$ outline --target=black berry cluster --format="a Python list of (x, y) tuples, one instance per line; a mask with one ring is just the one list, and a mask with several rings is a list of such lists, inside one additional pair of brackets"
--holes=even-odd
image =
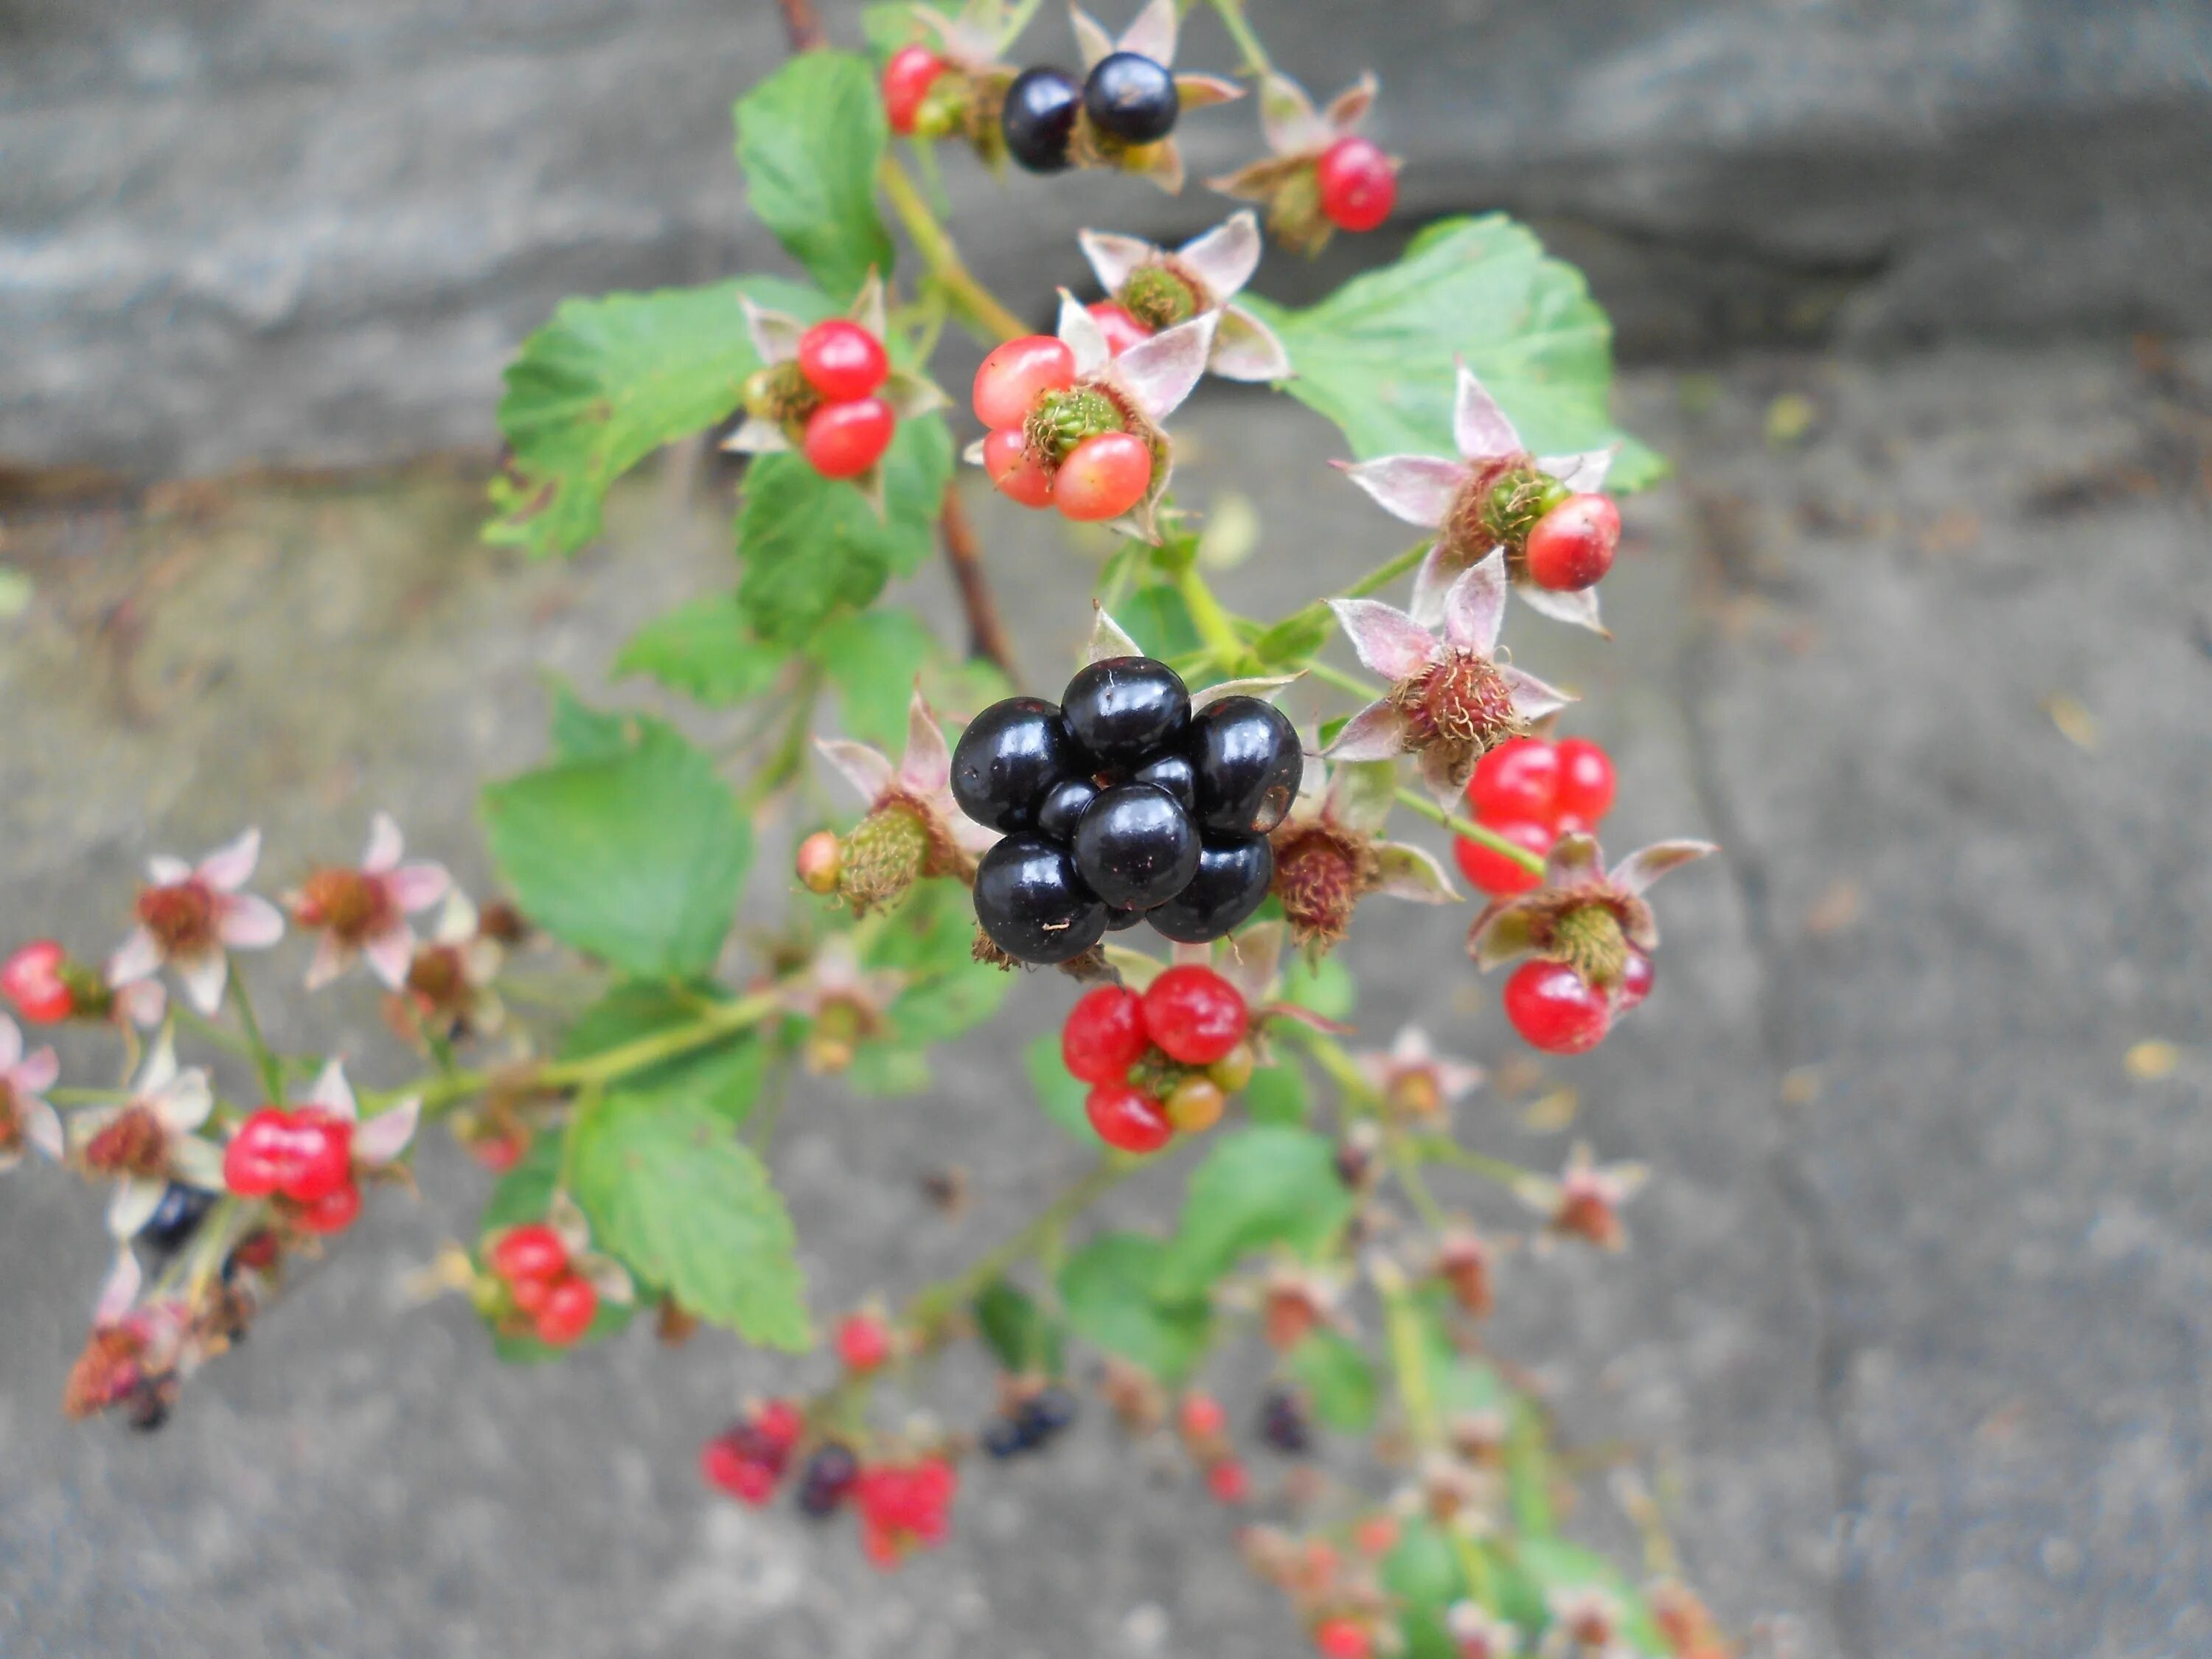
[(1069, 682), (1059, 707), (1036, 697), (1008, 698), (983, 711), (965, 731), (953, 755), (951, 791), (963, 812), (1006, 836), (981, 860), (975, 885), (976, 917), (991, 940), (1011, 957), (1030, 963), (1066, 963), (1090, 949), (1105, 934), (1146, 920), (1168, 939), (1196, 943), (1220, 937), (1248, 918), (1265, 898), (1274, 867), (1267, 835), (1285, 817), (1297, 793), (1304, 764), (1295, 730), (1278, 710), (1257, 698), (1230, 696), (1194, 714), (1185, 684), (1168, 665), (1144, 657), (1117, 657), (1090, 664)]
[(1046, 1388), (994, 1418), (980, 1437), (983, 1450), (996, 1461), (1042, 1450), (1075, 1421), (1079, 1404), (1068, 1389), (1056, 1385)]
[(1172, 73), (1163, 64), (1136, 52), (1115, 52), (1097, 64), (1082, 83), (1057, 68), (1038, 67), (1023, 71), (1008, 88), (1001, 113), (1001, 129), (1009, 155), (1024, 169), (1047, 174), (1069, 167), (1079, 116), (1086, 118), (1094, 137), (1109, 146), (1138, 146), (1158, 142), (1171, 134), (1180, 112), (1180, 97)]

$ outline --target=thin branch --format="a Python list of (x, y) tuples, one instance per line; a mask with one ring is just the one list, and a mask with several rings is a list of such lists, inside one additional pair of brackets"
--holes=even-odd
[(1009, 638), (981, 560), (973, 527), (955, 485), (948, 484), (943, 497), (940, 526), (944, 552), (953, 574), (969, 629), (971, 654), (985, 659), (1000, 669), (1012, 684), (1020, 684)]
[(795, 53), (821, 48), (827, 41), (811, 0), (777, 0), (784, 18), (789, 49)]

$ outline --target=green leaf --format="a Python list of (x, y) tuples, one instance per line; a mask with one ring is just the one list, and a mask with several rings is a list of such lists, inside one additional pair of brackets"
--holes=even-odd
[(1663, 1655), (1672, 1651), (1652, 1620), (1641, 1590), (1615, 1564), (1594, 1551), (1556, 1536), (1520, 1539), (1514, 1554), (1518, 1566), (1546, 1604), (1554, 1594), (1585, 1587), (1598, 1587), (1615, 1598), (1622, 1609), (1622, 1632), (1637, 1649), (1650, 1655)]
[(605, 494), (623, 472), (666, 442), (714, 426), (739, 406), (744, 379), (759, 367), (737, 297), (744, 291), (764, 306), (818, 316), (823, 302), (811, 291), (775, 278), (751, 277), (696, 288), (564, 301), (550, 322), (529, 337), (508, 369), (497, 419), (513, 454), (508, 471), (490, 487), (495, 515), (483, 531), (485, 540), (544, 556), (572, 552), (599, 534)]
[(1203, 1295), (1245, 1255), (1278, 1244), (1307, 1255), (1338, 1235), (1351, 1211), (1352, 1199), (1336, 1170), (1334, 1148), (1326, 1138), (1301, 1127), (1255, 1127), (1218, 1138), (1188, 1182), (1180, 1227), (1163, 1265), (1158, 1286), (1161, 1294), (1182, 1298)]
[(1059, 1035), (1048, 1032), (1032, 1040), (1024, 1050), (1024, 1068), (1047, 1117), (1085, 1146), (1096, 1145), (1097, 1135), (1089, 1125), (1085, 1107), (1089, 1086), (1066, 1072)]
[(1288, 1372), (1306, 1390), (1317, 1419), (1328, 1427), (1346, 1435), (1364, 1433), (1375, 1421), (1381, 1387), (1373, 1365), (1358, 1345), (1334, 1330), (1318, 1329), (1306, 1337), (1285, 1358)]
[(1256, 1071), (1242, 1096), (1246, 1115), (1254, 1124), (1304, 1124), (1310, 1111), (1309, 1085), (1304, 1072), (1288, 1061)]
[(825, 670), (838, 693), (845, 733), (896, 757), (904, 747), (908, 708), (917, 678), (934, 653), (934, 641), (919, 617), (905, 610), (867, 611), (838, 617), (827, 623), (807, 647), (809, 655)]
[(488, 836), (501, 875), (527, 915), (563, 941), (640, 977), (703, 973), (713, 966), (731, 923), (751, 849), (751, 831), (708, 757), (662, 722), (640, 717), (636, 742), (620, 752), (554, 764), (486, 787), (482, 801)]
[(761, 1345), (800, 1352), (811, 1340), (790, 1217), (757, 1157), (738, 1139), (727, 1120), (701, 1103), (616, 1091), (586, 1108), (571, 1128), (574, 1195), (592, 1220), (595, 1238), (647, 1283), (672, 1292), (682, 1307)]
[(758, 639), (752, 629), (734, 592), (719, 592), (691, 599), (645, 624), (623, 648), (613, 664), (616, 676), (643, 674), (707, 707), (728, 707), (759, 696), (773, 684), (788, 653)]
[(1135, 589), (1115, 610), (1115, 617), (1149, 656), (1165, 660), (1198, 651), (1202, 643), (1182, 596), (1170, 585), (1154, 584)]
[(1352, 1012), (1357, 1000), (1357, 985), (1347, 966), (1333, 954), (1314, 965), (1300, 956), (1293, 957), (1284, 970), (1283, 999), (1334, 1020), (1346, 1020)]
[(840, 299), (854, 295), (871, 266), (889, 278), (894, 249), (874, 204), (877, 172), (889, 137), (875, 74), (866, 58), (847, 52), (817, 51), (795, 56), (735, 104), (736, 149), (754, 211), (823, 289)]
[(930, 1087), (932, 1074), (926, 1054), (921, 1051), (874, 1043), (861, 1047), (841, 1078), (851, 1092), (866, 1097), (885, 1098), (919, 1093)]
[(555, 686), (550, 736), (555, 755), (561, 761), (593, 760), (619, 755), (637, 740), (640, 730), (637, 715), (622, 711), (596, 709), (581, 701), (568, 684), (558, 682)]
[(949, 879), (918, 883), (889, 923), (875, 937), (865, 954), (869, 965), (898, 969), (910, 980), (887, 1012), (893, 1040), (902, 1047), (942, 1042), (983, 1024), (995, 1013), (1012, 986), (1013, 975), (973, 959), (975, 925), (972, 898), (967, 887)]
[[(494, 1184), (477, 1225), (479, 1236), (488, 1236), (521, 1224), (544, 1219), (559, 1177), (562, 1141), (557, 1133), (542, 1133), (534, 1136), (522, 1158)], [(529, 1335), (511, 1335), (492, 1331), (495, 1356), (508, 1363), (539, 1363), (560, 1358), (570, 1349), (552, 1347)], [(636, 1304), (601, 1300), (596, 1317), (581, 1340), (586, 1342), (600, 1341), (624, 1328), (637, 1312)]]
[(1457, 1647), (1444, 1624), (1448, 1608), (1467, 1595), (1466, 1580), (1450, 1542), (1428, 1519), (1410, 1518), (1401, 1525), (1399, 1540), (1381, 1566), (1383, 1585), (1399, 1603), (1401, 1631), (1407, 1639), (1406, 1659), (1456, 1659)]
[(1252, 641), (1252, 651), (1265, 665), (1282, 667), (1303, 666), (1328, 642), (1335, 624), (1329, 616), (1310, 617), (1297, 612), (1268, 628)]
[[(686, 1102), (707, 1107), (734, 1128), (746, 1121), (757, 1101), (770, 1058), (770, 1045), (752, 1030), (735, 1032), (713, 1045), (627, 1075), (621, 1085), (625, 1093), (656, 1101)], [(706, 1006), (727, 1000), (710, 985), (701, 983), (678, 988), (661, 981), (620, 984), (575, 1018), (559, 1048), (563, 1060), (586, 1058), (696, 1021)]]
[(975, 1310), (981, 1334), (1005, 1370), (1016, 1374), (1036, 1371), (1056, 1376), (1062, 1370), (1062, 1332), (1029, 1294), (1002, 1278), (993, 1281), (975, 1299)]
[(1170, 1383), (1182, 1380), (1203, 1356), (1211, 1334), (1211, 1311), (1204, 1300), (1158, 1298), (1155, 1283), (1166, 1260), (1167, 1247), (1159, 1240), (1130, 1233), (1108, 1232), (1093, 1239), (1063, 1264), (1057, 1284), (1070, 1328), (1097, 1347), (1127, 1359)]
[(1462, 357), (1510, 416), (1534, 452), (1553, 454), (1621, 444), (1610, 478), (1615, 489), (1640, 489), (1664, 472), (1660, 458), (1612, 426), (1607, 408), (1612, 379), (1611, 327), (1574, 268), (1547, 256), (1534, 234), (1504, 215), (1438, 221), (1419, 233), (1396, 264), (1356, 276), (1310, 309), (1291, 310), (1244, 295), (1238, 299), (1281, 337), (1297, 373), (1284, 389), (1339, 425), (1359, 460), (1396, 453), (1454, 455), (1451, 415), (1455, 386), (1455, 358)]
[[(886, 58), (900, 47), (915, 41), (931, 39), (916, 21), (915, 13), (922, 0), (893, 0), (889, 3), (875, 3), (864, 6), (861, 15), (862, 32), (872, 53), (878, 59)], [(957, 7), (933, 3), (928, 9), (950, 15), (957, 12)]]
[(891, 574), (912, 574), (931, 551), (933, 529), (951, 471), (953, 448), (944, 417), (933, 414), (901, 422), (882, 465), (886, 507), (882, 517), (853, 483), (823, 478), (799, 454), (763, 455), (751, 464), (738, 523), (738, 550), (748, 566), (738, 591), (743, 609), (759, 636), (772, 644), (801, 645), (839, 608), (863, 609), (875, 599)]

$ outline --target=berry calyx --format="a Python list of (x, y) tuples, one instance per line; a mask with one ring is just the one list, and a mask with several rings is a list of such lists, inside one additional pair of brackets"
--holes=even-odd
[(1465, 791), (1478, 820), (1491, 827), (1517, 819), (1547, 823), (1553, 816), (1563, 768), (1563, 746), (1537, 737), (1511, 738), (1485, 753), (1478, 761)]
[(841, 1363), (850, 1371), (864, 1373), (879, 1370), (891, 1357), (891, 1337), (883, 1321), (872, 1314), (861, 1312), (848, 1316), (838, 1326), (834, 1341)]
[(1227, 1097), (1220, 1086), (1205, 1075), (1193, 1075), (1176, 1084), (1163, 1103), (1169, 1121), (1179, 1133), (1200, 1133), (1212, 1127), (1224, 1115)]
[[(1500, 896), (1532, 891), (1542, 884), (1541, 872), (1529, 870), (1504, 853), (1467, 836), (1455, 838), (1454, 849), (1455, 863), (1469, 884), (1487, 895)], [(1528, 820), (1499, 821), (1486, 818), (1482, 825), (1508, 841), (1540, 856), (1549, 852), (1558, 836), (1547, 823)]]
[(1135, 994), (1121, 986), (1099, 986), (1086, 993), (1070, 1011), (1061, 1033), (1062, 1058), (1071, 1076), (1093, 1085), (1123, 1081), (1132, 1066), (1143, 1056), (1151, 1042), (1145, 1025), (1142, 1000)]
[(1101, 432), (1082, 441), (1067, 454), (1054, 477), (1054, 501), (1064, 516), (1079, 522), (1097, 522), (1119, 517), (1141, 502), (1152, 480), (1153, 459), (1151, 447), (1140, 438), (1126, 432)]
[(1073, 386), (1077, 374), (1072, 349), (1054, 336), (1035, 335), (1001, 343), (986, 356), (975, 374), (971, 399), (975, 415), (988, 428), (1020, 428), (1037, 398), (1048, 392), (1062, 391)]
[(1100, 60), (1089, 72), (1082, 91), (1084, 110), (1097, 133), (1129, 146), (1150, 143), (1168, 137), (1175, 126), (1180, 110), (1179, 94), (1172, 75), (1163, 64), (1138, 52), (1115, 52)]
[(1352, 135), (1337, 140), (1318, 160), (1316, 176), (1322, 213), (1336, 228), (1352, 233), (1376, 229), (1389, 218), (1396, 200), (1396, 167), (1386, 153), (1370, 140)]
[(1524, 963), (1506, 981), (1502, 999), (1508, 1019), (1524, 1041), (1542, 1052), (1566, 1054), (1580, 1054), (1595, 1047), (1606, 1035), (1612, 1017), (1608, 999), (1567, 963), (1540, 958)]
[(1140, 1089), (1125, 1082), (1108, 1082), (1093, 1086), (1085, 1102), (1086, 1117), (1103, 1142), (1116, 1150), (1145, 1155), (1158, 1151), (1171, 1139), (1175, 1130), (1160, 1103)]
[(835, 317), (813, 324), (799, 337), (797, 361), (806, 380), (824, 400), (846, 403), (873, 394), (888, 375), (890, 364), (882, 342), (855, 321)]
[(9, 955), (0, 969), (0, 991), (3, 991), (25, 1020), (35, 1024), (55, 1024), (68, 1018), (74, 1011), (74, 999), (63, 973), (67, 954), (58, 941), (42, 939), (26, 944)]
[(910, 44), (895, 52), (884, 66), (879, 83), (890, 131), (901, 137), (913, 137), (921, 107), (931, 88), (950, 65), (921, 44)]
[(1620, 538), (1620, 522), (1618, 508), (1609, 497), (1596, 493), (1574, 495), (1544, 515), (1528, 532), (1526, 550), (1527, 569), (1530, 579), (1539, 586), (1554, 591), (1581, 591), (1596, 584), (1610, 568)]
[(1558, 742), (1559, 778), (1553, 811), (1561, 820), (1571, 817), (1583, 828), (1593, 827), (1607, 814), (1615, 799), (1616, 780), (1613, 767), (1604, 749), (1594, 741), (1580, 738), (1566, 738)]
[(487, 1253), (487, 1263), (497, 1276), (513, 1286), (530, 1283), (550, 1283), (568, 1272), (570, 1255), (559, 1233), (549, 1224), (536, 1222), (519, 1224), (502, 1233)]
[(1244, 1040), (1250, 1024), (1245, 1000), (1237, 988), (1209, 968), (1190, 964), (1170, 968), (1153, 981), (1143, 997), (1146, 1026), (1152, 1038), (1170, 1057), (1191, 1066), (1206, 1066), (1223, 1058)]
[(983, 447), (983, 469), (995, 488), (1018, 504), (1035, 509), (1051, 506), (1054, 496), (1054, 477), (1031, 453), (1024, 428), (1017, 426), (998, 428), (986, 436)]
[(1116, 356), (1151, 337), (1152, 331), (1123, 306), (1109, 301), (1092, 303), (1085, 308), (1097, 324), (1111, 356)]
[(856, 478), (873, 467), (890, 445), (896, 432), (896, 416), (890, 404), (880, 398), (866, 397), (852, 401), (822, 404), (807, 420), (802, 446), (806, 459), (823, 477), (836, 479)]
[(836, 892), (842, 864), (842, 845), (835, 832), (826, 830), (815, 832), (803, 840), (796, 854), (795, 866), (800, 883), (811, 891), (825, 896)]
[(572, 1273), (555, 1283), (534, 1316), (533, 1328), (539, 1340), (550, 1346), (560, 1347), (572, 1345), (585, 1334), (597, 1316), (599, 1304), (598, 1291), (589, 1280)]

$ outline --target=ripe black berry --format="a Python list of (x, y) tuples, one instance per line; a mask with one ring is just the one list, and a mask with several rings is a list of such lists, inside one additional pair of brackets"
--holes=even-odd
[(1073, 1425), (1079, 1409), (1074, 1395), (1065, 1388), (1054, 1385), (1047, 1387), (1024, 1402), (1021, 1408), (1021, 1417), (1042, 1438), (1056, 1435)]
[(1238, 696), (1222, 699), (1195, 715), (1189, 745), (1197, 776), (1199, 819), (1205, 830), (1267, 834), (1279, 824), (1295, 800), (1303, 775), (1303, 757), (1295, 727), (1280, 711), (1261, 699)]
[(1082, 817), (1073, 844), (1076, 869), (1092, 891), (1115, 908), (1150, 908), (1176, 896), (1199, 871), (1200, 846), (1198, 832), (1180, 805), (1164, 790), (1150, 784), (1131, 782), (1103, 791)]
[(1139, 909), (1109, 907), (1107, 926), (1109, 932), (1121, 932), (1135, 926), (1146, 918), (1146, 913)]
[(1311, 1449), (1311, 1426), (1302, 1399), (1288, 1390), (1279, 1389), (1270, 1390), (1263, 1399), (1259, 1434), (1266, 1444), (1285, 1455), (1302, 1455)]
[(1092, 663), (1078, 672), (1066, 687), (1061, 712), (1068, 732), (1101, 769), (1125, 773), (1147, 763), (1181, 738), (1190, 720), (1189, 696), (1182, 678), (1166, 664), (1145, 657), (1119, 657)]
[(1083, 814), (1101, 791), (1089, 777), (1070, 777), (1053, 786), (1043, 796), (1034, 816), (1036, 830), (1047, 838), (1064, 845), (1070, 843)]
[(860, 1464), (849, 1448), (832, 1442), (819, 1448), (809, 1460), (803, 1471), (797, 1501), (802, 1513), (818, 1518), (830, 1515), (842, 1504), (857, 1481)]
[(1197, 775), (1191, 761), (1182, 753), (1170, 753), (1152, 760), (1133, 774), (1132, 781), (1152, 784), (1164, 789), (1175, 798), (1186, 812), (1195, 816), (1198, 810)]
[(1069, 143), (1083, 94), (1073, 79), (1056, 68), (1039, 67), (1023, 71), (1008, 88), (1001, 115), (1001, 130), (1010, 155), (1018, 165), (1033, 173), (1051, 173), (1064, 169), (1069, 162)]
[(1062, 778), (1079, 769), (1059, 711), (1042, 698), (1019, 696), (1002, 700), (985, 709), (964, 730), (953, 754), (951, 786), (956, 802), (969, 817), (989, 827), (1007, 831), (1028, 828), (1042, 797)]
[(1146, 913), (1146, 918), (1161, 935), (1176, 942), (1203, 943), (1221, 937), (1249, 918), (1265, 899), (1273, 872), (1273, 850), (1265, 836), (1213, 836), (1203, 842), (1196, 873), (1175, 897)]
[(1107, 137), (1133, 144), (1148, 143), (1169, 136), (1179, 114), (1179, 94), (1171, 73), (1158, 62), (1137, 53), (1120, 51), (1102, 59), (1091, 71), (1082, 90), (1084, 108), (1094, 126)]
[(993, 942), (1017, 961), (1050, 965), (1072, 959), (1093, 945), (1105, 932), (1106, 908), (1077, 873), (1075, 860), (1067, 849), (1032, 834), (1012, 834), (986, 853), (979, 865), (975, 890), (975, 916)]
[(1001, 1415), (994, 1419), (981, 1437), (981, 1449), (994, 1460), (1006, 1460), (1031, 1449), (1037, 1442), (1024, 1422), (1013, 1416)]
[(164, 1191), (155, 1209), (137, 1237), (152, 1251), (162, 1256), (173, 1255), (190, 1241), (216, 1200), (217, 1194), (179, 1183), (171, 1183)]

